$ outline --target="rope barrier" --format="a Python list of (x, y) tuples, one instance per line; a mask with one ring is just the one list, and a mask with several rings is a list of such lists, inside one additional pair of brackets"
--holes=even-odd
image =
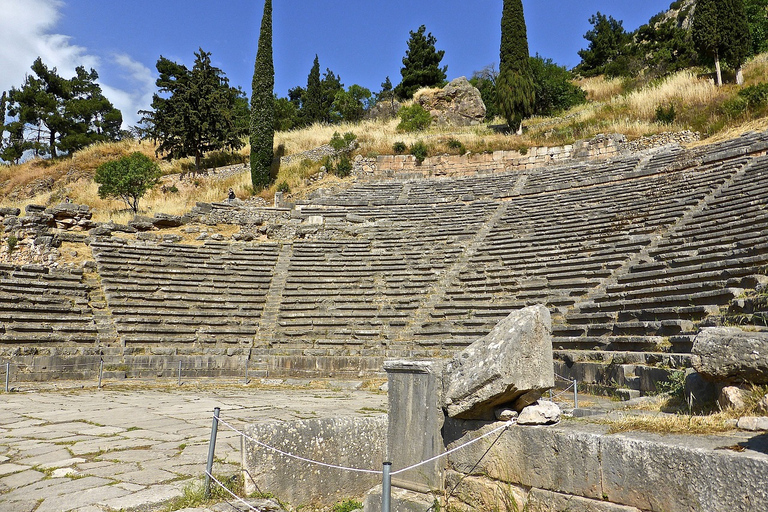
[[(313, 460), (289, 453), (266, 444), (240, 431), (219, 417), (218, 422), (238, 434), (262, 447), (288, 457), (308, 463), (328, 468), (361, 473), (381, 475), (383, 471), (347, 467)], [(515, 421), (509, 421), (502, 425), (477, 438), (434, 457), (420, 462), (405, 468), (392, 472), (392, 476), (406, 472), (448, 456), (479, 441), (513, 425)]]
[(225, 486), (209, 472), (206, 470), (205, 472), (207, 476), (226, 492), (238, 501), (250, 509), (251, 511), (260, 512), (259, 510), (251, 505), (240, 497), (235, 494), (231, 491)]
[(347, 467), (333, 464), (330, 464), (306, 458), (289, 453), (268, 445), (238, 430), (219, 417), (218, 422), (234, 432), (255, 443), (258, 445), (282, 455), (291, 458), (312, 464), (328, 468), (354, 472), (380, 475), (383, 471)]

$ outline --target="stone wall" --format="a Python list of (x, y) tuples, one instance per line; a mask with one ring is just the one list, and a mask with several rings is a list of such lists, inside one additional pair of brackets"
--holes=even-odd
[(492, 153), (470, 154), (459, 156), (441, 155), (427, 158), (419, 165), (413, 155), (384, 155), (377, 158), (376, 169), (378, 177), (401, 178), (418, 178), (434, 176), (468, 176), (514, 170), (524, 170), (563, 162), (571, 159), (592, 158), (606, 158), (618, 154), (621, 144), (627, 139), (622, 135), (614, 134), (612, 135), (600, 135), (588, 141), (579, 141), (571, 145), (556, 147), (533, 147), (524, 152), (518, 151), (496, 151)]
[[(638, 512), (643, 511), (688, 512), (692, 511), (725, 512), (755, 512), (768, 502), (768, 437), (731, 434), (727, 437), (702, 436), (698, 437), (632, 433), (607, 435), (605, 426), (570, 423), (555, 427), (511, 427), (498, 436), (491, 436), (449, 456), (445, 488), (454, 489), (457, 510), (474, 510), (486, 500), (516, 500), (519, 510), (544, 511)], [(449, 420), (445, 426), (447, 449), (464, 444), (496, 426)]]
[(381, 470), (384, 459), (384, 445), (386, 441), (387, 419), (384, 415), (367, 418), (338, 418), (253, 424), (244, 431), (251, 439), (245, 438), (243, 442), (243, 467), (246, 495), (256, 492), (271, 493), (299, 509), (301, 505), (330, 505), (355, 496), (361, 496), (380, 481), (380, 475), (347, 471), (315, 465), (283, 455), (256, 443), (254, 439), (271, 447), (311, 460), (340, 466), (370, 470)]

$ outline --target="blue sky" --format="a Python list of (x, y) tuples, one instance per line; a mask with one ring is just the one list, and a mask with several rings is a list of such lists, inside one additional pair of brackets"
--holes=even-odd
[[(57, 67), (62, 75), (70, 78), (76, 65), (96, 68), (107, 97), (123, 112), (127, 125), (136, 124), (138, 108), (147, 108), (154, 90), (155, 64), (160, 55), (191, 66), (198, 47), (212, 53), (214, 64), (223, 69), (232, 83), (249, 93), (263, 4), (260, 0), (128, 0), (0, 0), (0, 91), (20, 85), (37, 55), (48, 65)], [(409, 33), (423, 24), (437, 39), (437, 48), (446, 52), (443, 64), (448, 66), (448, 77), (468, 76), (487, 65), (498, 63), (502, 0), (392, 0), (385, 2), (340, 0), (332, 2), (304, 0), (274, 0), (274, 51), (277, 95), (286, 96), (289, 88), (304, 84), (316, 53), (322, 69), (331, 68), (347, 86), (357, 83), (377, 92), (386, 75), (399, 84), (401, 63)], [(583, 36), (590, 28), (588, 18), (598, 10), (624, 21), (625, 28), (633, 30), (655, 14), (667, 9), (672, 0), (592, 0), (524, 0), (531, 55), (537, 53), (569, 68), (579, 63), (578, 50), (586, 46)]]

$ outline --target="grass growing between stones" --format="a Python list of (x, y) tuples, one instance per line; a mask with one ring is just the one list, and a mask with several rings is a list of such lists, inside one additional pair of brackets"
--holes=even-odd
[(231, 493), (243, 498), (244, 492), (244, 487), (242, 478), (239, 475), (231, 476), (214, 475), (214, 477), (226, 487), (226, 490), (211, 480), (210, 496), (206, 498), (204, 480), (199, 480), (191, 482), (183, 488), (182, 495), (169, 502), (163, 510), (166, 512), (173, 512), (188, 508), (196, 508), (225, 501), (233, 500)]
[(599, 423), (608, 425), (608, 433), (613, 434), (634, 431), (640, 431), (661, 434), (673, 434), (706, 435), (727, 432), (733, 430), (732, 417), (727, 413), (720, 413), (699, 416), (693, 415), (659, 413), (655, 415), (636, 415), (626, 416), (619, 419), (599, 420)]

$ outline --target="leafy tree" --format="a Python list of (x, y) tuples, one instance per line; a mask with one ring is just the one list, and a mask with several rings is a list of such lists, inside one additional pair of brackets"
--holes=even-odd
[(690, 31), (682, 26), (688, 13), (682, 10), (679, 17), (664, 17), (663, 13), (652, 18), (649, 23), (638, 28), (633, 37), (635, 41), (631, 48), (631, 52), (640, 65), (648, 70), (650, 76), (661, 76), (697, 65), (700, 59), (693, 43)]
[(594, 27), (583, 36), (589, 43), (588, 48), (580, 50), (578, 54), (583, 60), (577, 67), (578, 72), (587, 76), (593, 76), (604, 73), (614, 76), (622, 75), (626, 64), (626, 50), (633, 37), (625, 31), (622, 21), (618, 21), (611, 16), (606, 16), (598, 11), (588, 22)]
[(290, 98), (276, 98), (274, 103), (275, 113), (275, 122), (274, 127), (275, 131), (288, 131), (299, 126), (300, 126), (299, 112), (299, 108)]
[(501, 27), (500, 64), (499, 75), (496, 82), (498, 104), (500, 112), (506, 119), (511, 130), (520, 133), (522, 128), (522, 120), (533, 113), (535, 98), (534, 84), (529, 62), (529, 52), (522, 0), (504, 0)]
[(251, 149), (250, 158), (251, 176), (254, 189), (266, 187), (271, 179), (271, 169), (274, 156), (275, 107), (274, 92), (274, 70), (272, 44), (272, 0), (265, 0), (264, 10), (252, 84), (250, 136)]
[(714, 63), (716, 74), (716, 85), (722, 85), (721, 59), (730, 66), (737, 71), (737, 82), (742, 84), (741, 68), (748, 55), (750, 44), (749, 28), (742, 0), (697, 0), (692, 25), (692, 32), (693, 40), (699, 53)]
[(573, 75), (564, 67), (559, 66), (550, 59), (545, 59), (537, 55), (531, 58), (530, 62), (535, 90), (534, 114), (545, 116), (553, 115), (572, 107), (586, 102), (586, 92), (572, 83)]
[(447, 76), (447, 66), (439, 67), (445, 54), (444, 50), (437, 51), (435, 47), (437, 40), (431, 33), (426, 34), (426, 27), (422, 24), (416, 32), (411, 31), (406, 54), (402, 61), (403, 65), (401, 69), (402, 81), (395, 89), (396, 96), (406, 99), (412, 98), (414, 93), (419, 89), (425, 87), (432, 87), (441, 85)]
[(242, 138), (245, 134), (245, 122), (236, 118), (238, 111), (242, 111), (242, 91), (230, 86), (228, 80), (220, 69), (212, 65), (211, 54), (199, 48), (192, 70), (161, 56), (156, 65), (160, 76), (156, 83), (162, 96), (156, 93), (153, 98), (151, 111), (140, 111), (144, 116), (141, 121), (147, 126), (146, 136), (159, 142), (157, 153), (165, 153), (168, 159), (195, 156), (195, 169), (199, 169), (202, 158), (206, 152), (226, 149), (237, 150), (244, 145)]
[(34, 150), (35, 155), (49, 155), (56, 158), (60, 151), (73, 152), (95, 142), (111, 140), (117, 140), (120, 136), (121, 114), (104, 96), (100, 87), (96, 82), (98, 75), (93, 69), (87, 71), (82, 67), (76, 68), (76, 76), (69, 80), (59, 76), (56, 68), (49, 69), (38, 56), (31, 68), (34, 75), (28, 75), (20, 89), (12, 88), (8, 95), (8, 114), (16, 119), (13, 130), (16, 146)]
[(480, 91), (481, 97), (486, 107), (486, 119), (490, 121), (500, 115), (497, 103), (496, 82), (498, 75), (495, 65), (491, 64), (479, 71), (475, 71), (469, 82)]
[(372, 94), (370, 90), (359, 85), (354, 84), (345, 91), (341, 90), (337, 92), (332, 105), (333, 112), (343, 121), (348, 122), (358, 122), (363, 118), (371, 100)]
[(397, 127), (399, 131), (407, 132), (422, 131), (428, 128), (432, 122), (432, 117), (420, 104), (414, 103), (413, 105), (401, 108), (398, 114), (401, 120)]
[(340, 77), (327, 68), (322, 80), (320, 89), (321, 93), (320, 112), (320, 117), (318, 120), (322, 122), (332, 124), (340, 121), (338, 115), (334, 112), (333, 107), (334, 102), (338, 93), (344, 91), (344, 87), (340, 80)]
[(158, 165), (148, 157), (138, 151), (122, 158), (104, 163), (97, 168), (94, 181), (100, 184), (98, 193), (101, 198), (114, 197), (122, 199), (134, 212), (138, 212), (138, 203), (140, 198), (149, 190), (158, 183), (161, 173)]
[(746, 15), (750, 30), (751, 40), (751, 54), (756, 55), (768, 51), (768, 0), (745, 0), (744, 4)]

